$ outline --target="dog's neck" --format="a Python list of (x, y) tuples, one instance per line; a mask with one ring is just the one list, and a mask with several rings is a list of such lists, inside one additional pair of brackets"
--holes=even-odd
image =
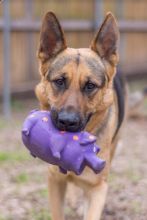
[(96, 112), (91, 118), (85, 129), (87, 131), (97, 136), (98, 136), (98, 134), (102, 132), (102, 130), (106, 127), (108, 120), (108, 118), (110, 114), (111, 110), (111, 105), (109, 108), (105, 110), (100, 112)]

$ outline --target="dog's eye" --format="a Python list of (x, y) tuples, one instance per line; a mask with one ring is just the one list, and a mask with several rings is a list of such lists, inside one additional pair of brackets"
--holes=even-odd
[(97, 87), (97, 85), (91, 82), (87, 82), (84, 87), (84, 91), (86, 92), (90, 92), (94, 91)]
[(66, 81), (67, 80), (63, 77), (60, 78), (53, 81), (56, 86), (60, 88), (63, 88), (65, 85)]

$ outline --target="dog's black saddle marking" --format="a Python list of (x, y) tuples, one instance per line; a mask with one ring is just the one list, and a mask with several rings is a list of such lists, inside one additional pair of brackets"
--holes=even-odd
[(125, 100), (124, 102), (125, 98), (125, 81), (123, 76), (121, 72), (118, 71), (115, 76), (114, 81), (114, 88), (116, 92), (117, 96), (118, 108), (118, 121), (117, 128), (113, 137), (113, 139), (114, 139), (123, 121), (125, 113)]

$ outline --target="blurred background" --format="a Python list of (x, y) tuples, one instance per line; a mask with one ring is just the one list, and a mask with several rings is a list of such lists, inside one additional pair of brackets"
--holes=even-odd
[[(31, 109), (39, 107), (34, 94), (34, 88), (40, 79), (36, 54), (42, 17), (48, 11), (53, 11), (59, 19), (64, 29), (69, 47), (88, 47), (94, 35), (104, 18), (106, 13), (110, 11), (116, 16), (120, 30), (121, 35), (120, 44), (120, 62), (118, 68), (126, 77), (130, 91), (129, 100), (130, 116), (126, 123), (122, 137), (112, 167), (112, 172), (109, 179), (110, 185), (106, 206), (102, 218), (104, 220), (146, 220), (147, 206), (146, 207), (147, 190), (147, 168), (146, 164), (147, 158), (146, 149), (147, 141), (146, 137), (147, 125), (147, 100), (146, 96), (147, 92), (147, 0), (141, 0), (73, 0), (1, 0), (0, 5), (0, 111), (0, 185), (1, 193), (0, 214), (0, 220), (50, 220), (47, 193), (47, 168), (46, 164), (36, 159), (31, 158), (21, 142), (20, 132), (22, 123), (25, 117)], [(77, 193), (73, 193), (73, 186), (70, 184), (66, 202), (65, 211), (69, 220), (81, 219), (83, 209), (82, 204), (84, 199), (82, 193), (78, 188), (74, 188)], [(79, 195), (77, 200), (75, 194)]]

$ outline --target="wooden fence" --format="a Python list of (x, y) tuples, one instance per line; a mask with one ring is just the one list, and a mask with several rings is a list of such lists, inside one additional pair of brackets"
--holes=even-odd
[[(88, 47), (94, 33), (102, 21), (107, 11), (112, 11), (117, 18), (121, 33), (120, 56), (120, 67), (126, 75), (147, 74), (147, 0), (141, 0), (140, 1), (134, 0), (79, 0), (10, 0), (4, 0), (0, 5), (0, 46), (1, 50), (0, 57), (0, 94), (6, 92), (7, 94), (10, 86), (10, 92), (21, 92), (31, 90), (33, 90), (34, 86), (38, 80), (39, 76), (36, 55), (37, 45), (42, 16), (48, 11), (54, 11), (60, 19), (66, 34), (69, 47)], [(10, 9), (9, 8), (10, 15), (8, 21), (4, 14), (4, 2), (8, 1)], [(6, 31), (10, 38), (10, 46), (4, 46), (4, 38)], [(5, 78), (4, 71), (6, 75), (9, 70), (8, 77)], [(6, 86), (7, 80), (11, 82)], [(2, 49), (7, 48), (7, 53)], [(10, 60), (10, 65), (8, 69), (9, 58)], [(7, 86), (7, 89), (2, 89)]]

